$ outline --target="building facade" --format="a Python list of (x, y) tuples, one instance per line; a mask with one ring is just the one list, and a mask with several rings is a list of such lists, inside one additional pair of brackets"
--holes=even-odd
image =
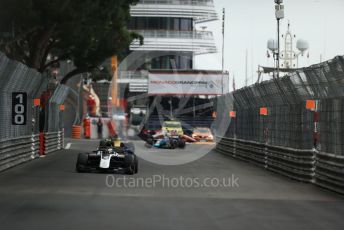
[[(144, 43), (142, 44), (138, 41), (134, 41), (130, 47), (130, 52), (126, 59), (121, 62), (118, 68), (118, 77), (116, 81), (119, 99), (129, 99), (126, 104), (130, 108), (125, 108), (126, 112), (130, 113), (131, 108), (150, 106), (155, 103), (157, 97), (148, 95), (148, 80), (150, 72), (156, 72), (180, 74), (197, 76), (201, 71), (195, 69), (195, 57), (198, 55), (216, 53), (217, 51), (212, 31), (206, 31), (206, 26), (195, 26), (202, 23), (218, 20), (218, 16), (215, 9), (213, 0), (142, 0), (136, 5), (131, 7), (131, 12), (132, 20), (127, 24), (130, 30), (144, 36)], [(162, 111), (158, 111), (158, 113), (164, 112), (172, 115), (177, 118), (180, 114), (174, 112), (181, 110), (180, 106), (190, 107), (200, 106), (199, 104), (210, 104), (208, 96), (200, 95), (194, 95), (190, 96), (184, 95), (159, 95), (160, 99), (159, 106)], [(202, 115), (208, 109), (201, 106)], [(190, 114), (196, 115), (195, 109), (192, 109)], [(209, 71), (209, 75), (214, 74), (214, 71)], [(203, 68), (201, 72), (207, 74)], [(217, 70), (217, 74), (223, 73)], [(196, 29), (199, 27), (203, 29)]]
[(213, 53), (217, 52), (212, 32), (201, 30), (196, 30), (196, 24), (212, 21), (218, 19), (212, 0), (141, 0), (139, 3), (131, 8), (131, 13), (132, 19), (128, 26), (130, 30), (136, 32), (144, 37), (144, 44), (140, 45), (139, 41), (134, 41), (130, 47), (130, 51), (134, 54), (132, 59), (128, 61), (119, 68), (119, 78), (118, 82), (124, 84), (129, 84), (129, 92), (146, 92), (147, 71), (152, 70), (190, 70), (194, 69), (194, 61), (196, 55)]

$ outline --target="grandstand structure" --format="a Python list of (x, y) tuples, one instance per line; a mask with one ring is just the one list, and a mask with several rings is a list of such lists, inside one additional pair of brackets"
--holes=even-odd
[[(118, 77), (116, 80), (119, 100), (126, 100), (124, 109), (129, 115), (132, 108), (147, 108), (147, 116), (152, 117), (151, 121), (159, 117), (165, 119), (177, 118), (177, 119), (190, 121), (190, 117), (196, 120), (210, 120), (213, 108), (213, 99), (215, 95), (210, 95), (207, 93), (192, 93), (181, 90), (172, 91), (166, 94), (162, 93), (156, 94), (149, 92), (149, 79), (152, 72), (159, 73), (160, 81), (164, 81), (164, 75), (185, 76), (185, 79), (196, 79), (201, 73), (204, 78), (210, 78), (215, 74), (223, 76), (223, 71), (215, 71), (199, 70), (195, 69), (195, 56), (200, 55), (209, 54), (218, 52), (214, 40), (212, 31), (206, 31), (204, 26), (199, 30), (195, 28), (197, 24), (211, 21), (218, 20), (218, 16), (215, 10), (213, 0), (142, 0), (130, 9), (132, 18), (128, 26), (130, 30), (136, 32), (144, 37), (144, 43), (142, 44), (138, 41), (134, 41), (130, 47), (130, 53), (126, 60), (122, 61), (118, 68)], [(228, 86), (222, 94), (228, 93)], [(228, 77), (227, 73), (224, 77)]]

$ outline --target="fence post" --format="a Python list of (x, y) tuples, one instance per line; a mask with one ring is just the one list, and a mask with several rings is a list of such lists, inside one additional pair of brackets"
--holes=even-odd
[[(264, 168), (268, 168), (268, 156), (267, 151), (268, 153), (268, 147), (269, 131), (268, 127), (269, 123), (268, 124), (268, 119), (266, 119), (264, 118), (268, 118), (269, 114), (270, 116), (269, 112), (270, 112), (267, 107), (261, 107), (259, 112), (261, 117), (263, 118), (262, 121), (263, 125), (263, 129), (264, 145)], [(266, 125), (264, 124), (267, 123)]]

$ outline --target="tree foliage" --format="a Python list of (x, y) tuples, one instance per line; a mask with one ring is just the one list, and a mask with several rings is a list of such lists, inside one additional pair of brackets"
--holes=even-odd
[[(67, 60), (72, 60), (76, 68), (65, 76), (61, 83), (66, 83), (67, 80), (73, 76), (80, 73), (91, 71), (105, 60), (114, 55), (120, 55), (127, 51), (129, 46), (133, 39), (140, 39), (142, 43), (142, 37), (127, 30), (126, 24), (130, 19), (130, 6), (136, 3), (139, 0), (0, 0), (0, 31), (2, 35), (0, 41), (0, 50), (8, 56), (42, 72), (58, 61)], [(58, 57), (49, 59), (49, 56)]]

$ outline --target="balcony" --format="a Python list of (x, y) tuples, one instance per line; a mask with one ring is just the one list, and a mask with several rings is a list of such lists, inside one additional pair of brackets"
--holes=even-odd
[(148, 78), (149, 72), (145, 70), (140, 70), (142, 71), (119, 71), (118, 76), (117, 83), (120, 84), (128, 84), (129, 86), (129, 92), (136, 93), (146, 93), (148, 90)]
[(141, 34), (144, 38), (144, 43), (141, 47), (138, 41), (134, 41), (129, 48), (133, 51), (167, 51), (188, 52), (192, 52), (197, 55), (199, 54), (216, 53), (217, 51), (214, 41), (212, 32), (204, 31), (182, 31), (160, 30), (143, 30), (139, 31), (135, 30), (134, 32)]
[(138, 4), (132, 7), (130, 12), (133, 17), (165, 17), (188, 18), (193, 18), (196, 23), (200, 23), (210, 21), (217, 20), (218, 18), (217, 14), (214, 8), (213, 0), (198, 0), (200, 1), (192, 0), (141, 0)]
[(194, 5), (209, 6), (213, 7), (214, 5), (213, 0), (140, 0), (139, 3), (140, 4), (159, 4), (176, 5)]
[(148, 70), (139, 70), (135, 71), (119, 71), (118, 75), (118, 79), (117, 82), (120, 83), (125, 83), (142, 82), (146, 82), (148, 78), (149, 72)]

